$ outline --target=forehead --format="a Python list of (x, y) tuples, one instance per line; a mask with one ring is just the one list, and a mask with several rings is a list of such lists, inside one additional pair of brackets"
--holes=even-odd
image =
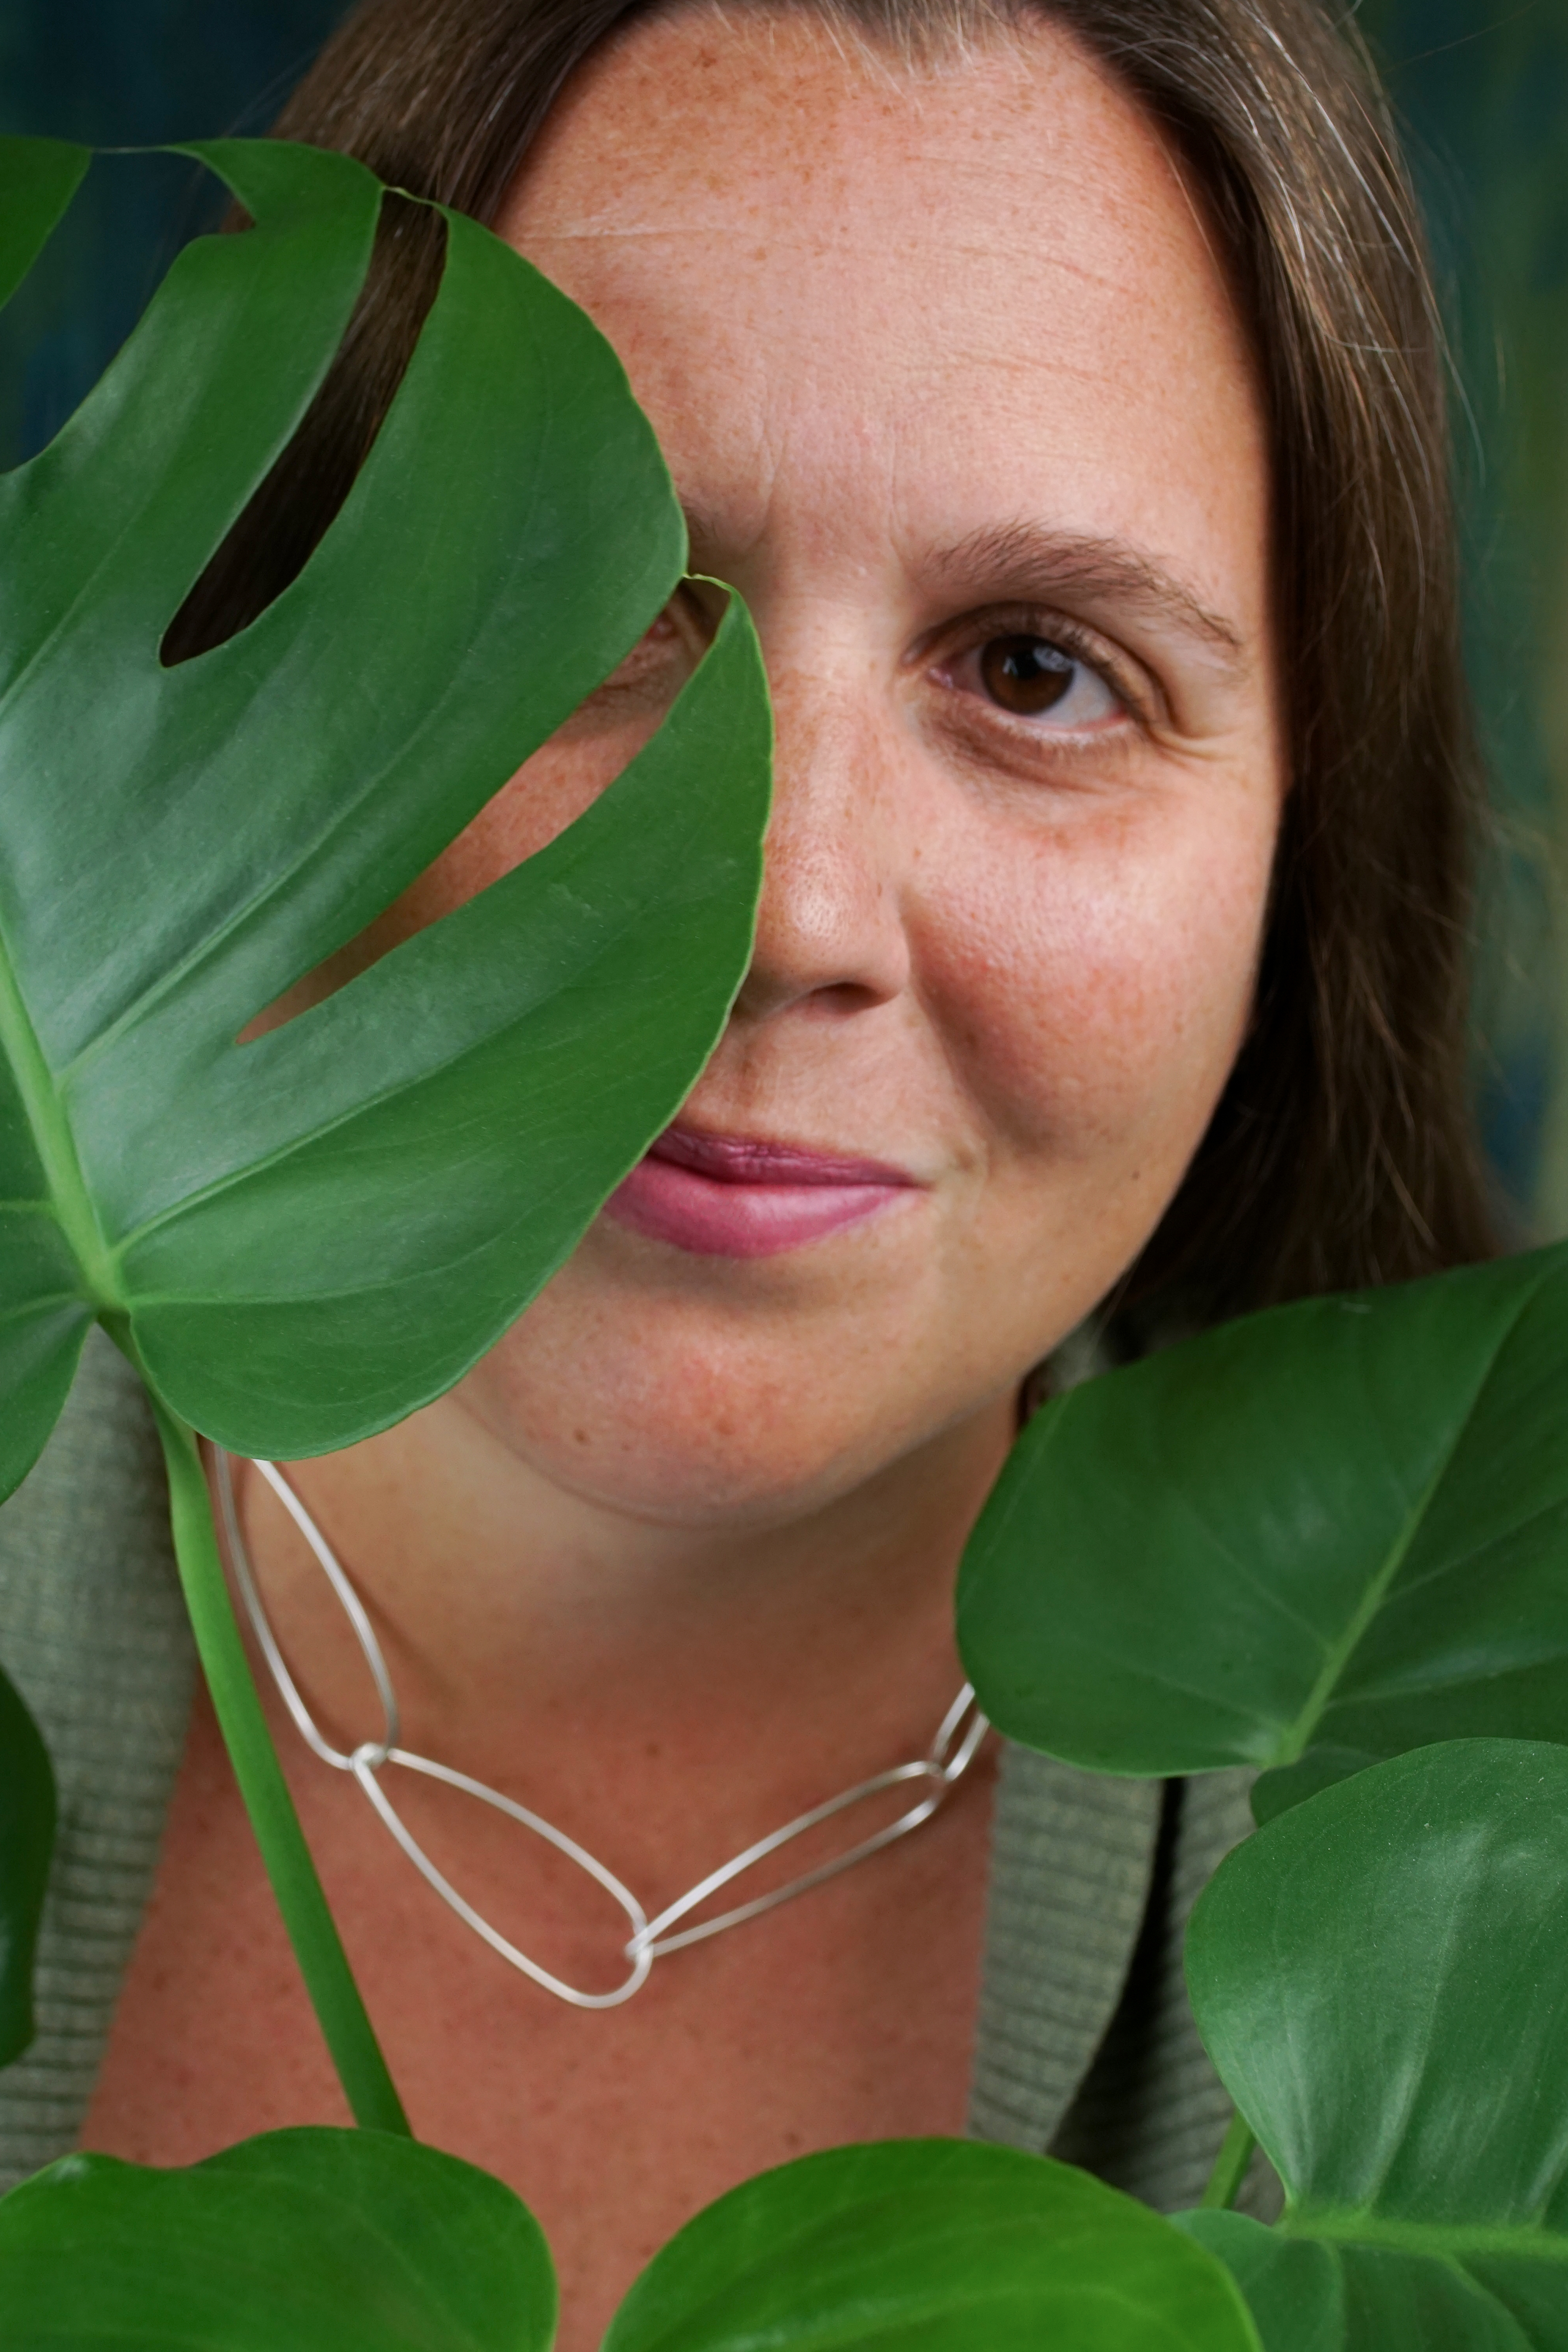
[(1200, 213), (1167, 146), (1132, 99), (1069, 37), (1045, 20), (915, 67), (862, 46), (803, 11), (724, 15), (695, 9), (637, 25), (592, 58), (570, 87), (513, 192), (499, 226), (595, 316), (620, 351), (675, 467), (700, 504), (751, 509), (755, 527), (786, 490), (829, 520), (874, 496), (908, 528), (956, 534), (1041, 508), (1067, 528), (1179, 541), (1204, 573), (1228, 530), (1256, 545), (1263, 462), (1251, 360)]

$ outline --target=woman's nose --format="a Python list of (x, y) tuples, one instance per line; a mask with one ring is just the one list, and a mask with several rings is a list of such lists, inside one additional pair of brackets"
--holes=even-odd
[(753, 961), (735, 1008), (739, 1017), (758, 1020), (805, 1003), (847, 1013), (890, 1002), (908, 985), (912, 969), (904, 920), (895, 750), (870, 690), (798, 675), (772, 680), (776, 731), (774, 796)]

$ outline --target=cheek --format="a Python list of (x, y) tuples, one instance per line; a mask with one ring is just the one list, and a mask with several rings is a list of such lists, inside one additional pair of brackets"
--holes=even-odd
[(566, 731), (531, 758), (375, 926), (378, 953), (467, 902), (492, 882), (545, 847), (580, 816), (616, 778), (653, 725), (643, 730), (624, 730), (582, 738)]
[(1010, 826), (962, 863), (947, 860), (941, 901), (925, 909), (923, 967), (944, 1003), (944, 1024), (957, 1044), (965, 1086), (997, 1150), (1030, 1161), (1150, 1160), (1178, 1172), (1199, 1139), (1247, 1030), (1276, 827), (1272, 811), (1251, 795), (1228, 795), (1213, 813), (1149, 809), (1024, 834)]

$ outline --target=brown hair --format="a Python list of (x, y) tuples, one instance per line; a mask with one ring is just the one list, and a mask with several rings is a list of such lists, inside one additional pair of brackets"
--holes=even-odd
[[(1181, 1291), (1204, 1317), (1307, 1292), (1397, 1279), (1487, 1254), (1492, 1244), (1465, 1089), (1470, 873), (1479, 797), (1459, 645), (1442, 344), (1415, 205), (1377, 85), (1363, 54), (1308, 0), (789, 0), (908, 52), (1038, 12), (1064, 26), (1135, 94), (1177, 144), (1225, 247), (1260, 369), (1270, 422), (1275, 502), (1275, 594), (1292, 772), (1251, 1030), (1201, 1149), (1124, 1294), (1134, 1304)], [(278, 134), (349, 151), (393, 184), (491, 222), (564, 79), (640, 0), (369, 0), (334, 37), (277, 125)], [(298, 571), (342, 499), (400, 376), (440, 269), (434, 215), (390, 199), (376, 264), (346, 346), (305, 424), (170, 634), (176, 659), (243, 626)]]

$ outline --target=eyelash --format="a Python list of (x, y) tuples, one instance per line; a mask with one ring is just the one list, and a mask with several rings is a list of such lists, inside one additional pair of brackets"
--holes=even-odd
[(971, 626), (961, 642), (928, 665), (928, 672), (951, 692), (961, 693), (981, 704), (992, 722), (1005, 728), (1010, 735), (1063, 745), (1087, 740), (1091, 730), (1082, 727), (1053, 727), (1008, 710), (987, 695), (982, 684), (960, 686), (956, 676), (961, 665), (978, 659), (989, 646), (1009, 639), (1033, 639), (1062, 654), (1103, 686), (1118, 709), (1092, 729), (1094, 736), (1108, 734), (1126, 721), (1146, 724), (1148, 698), (1113, 659), (1103, 642), (1064, 617), (1025, 611), (1003, 612), (988, 616), (982, 626)]

